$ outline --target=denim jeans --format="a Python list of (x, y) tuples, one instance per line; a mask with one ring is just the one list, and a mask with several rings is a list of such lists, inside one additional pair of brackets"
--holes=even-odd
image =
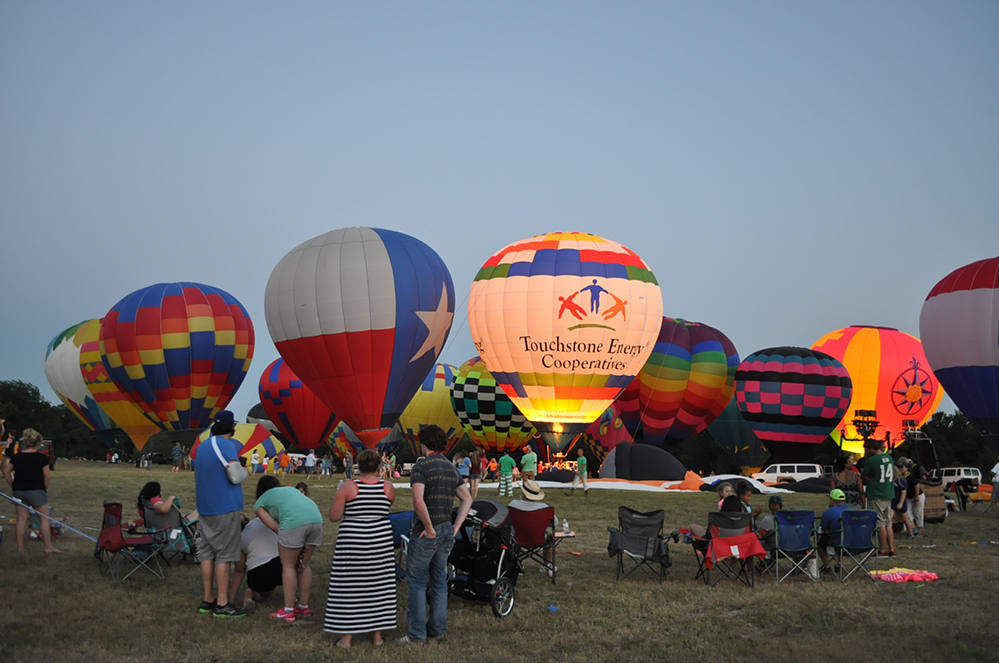
[[(435, 527), (436, 537), (432, 539), (424, 537), (411, 539), (408, 547), (407, 560), (408, 606), (408, 635), (412, 640), (424, 641), (429, 637), (443, 636), (447, 627), (447, 588), (446, 569), (448, 557), (454, 542), (452, 526), (449, 522)], [(429, 577), (429, 619), (427, 612), (427, 587)]]

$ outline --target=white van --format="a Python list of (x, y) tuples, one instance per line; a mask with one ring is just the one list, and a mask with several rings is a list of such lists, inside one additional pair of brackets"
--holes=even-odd
[(766, 483), (773, 483), (794, 482), (812, 478), (819, 478), (823, 476), (823, 471), (821, 466), (817, 464), (797, 463), (779, 463), (771, 465), (761, 472), (752, 474), (751, 477), (755, 480)]

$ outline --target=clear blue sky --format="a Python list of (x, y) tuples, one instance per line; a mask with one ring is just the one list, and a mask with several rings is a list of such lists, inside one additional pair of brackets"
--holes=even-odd
[(583, 230), (610, 237), (642, 254), (661, 281), (666, 314), (704, 322), (725, 331), (743, 355), (768, 346), (810, 344), (828, 331), (852, 324), (887, 325), (917, 335), (921, 303), (934, 283), (956, 267), (999, 252), (999, 3), (900, 2), (354, 3), (324, 2), (0, 3), (0, 379), (30, 380), (55, 402), (41, 369), (46, 345), (60, 330), (85, 319), (102, 316), (125, 294), (155, 282), (189, 280), (224, 288), (245, 303), (256, 325), (256, 359), (232, 407), (240, 417), (256, 402), (256, 383), (264, 367), (277, 356), (263, 320), (263, 288), (273, 267), (287, 251), (310, 237), (344, 226), (378, 225), (414, 235), (434, 247), (450, 267), (460, 305), (443, 359), (456, 365), (473, 354), (464, 301), (476, 270), (491, 253), (512, 241), (550, 230)]

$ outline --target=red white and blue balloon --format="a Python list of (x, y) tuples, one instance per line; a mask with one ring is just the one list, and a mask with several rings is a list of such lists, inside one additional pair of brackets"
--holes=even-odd
[(969, 264), (954, 271), (934, 286), (923, 303), (920, 318), (920, 334), (925, 355), (938, 379), (954, 402), (986, 439), (994, 451), (999, 451), (999, 256)]
[(454, 312), (454, 290), (451, 277), (440, 255), (422, 241), (398, 232), (376, 228), (349, 228), (335, 230), (305, 242), (288, 253), (273, 270), (264, 293), (267, 326), (281, 356), (306, 385), (336, 413), (370, 449), (375, 447), (394, 425), (434, 365), (448, 337)]

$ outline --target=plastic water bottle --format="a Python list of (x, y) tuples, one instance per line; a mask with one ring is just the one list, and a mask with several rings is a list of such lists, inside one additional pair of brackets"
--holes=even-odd
[(569, 534), (570, 530), (569, 525), (567, 519), (563, 519), (562, 527), (563, 529), (563, 533), (565, 534)]

